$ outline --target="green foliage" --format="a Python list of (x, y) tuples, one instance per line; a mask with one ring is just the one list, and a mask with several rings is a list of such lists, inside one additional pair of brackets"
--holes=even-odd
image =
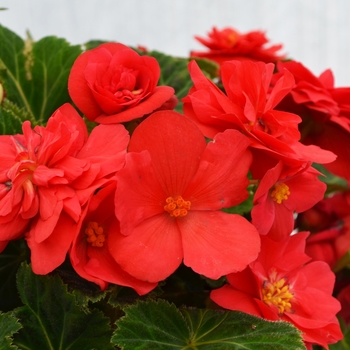
[(23, 240), (16, 240), (9, 243), (4, 251), (0, 255), (0, 310), (4, 312), (12, 310), (16, 307), (22, 305), (21, 301), (17, 292), (16, 279), (17, 271), (22, 262), (28, 258), (28, 250), (27, 246)]
[(0, 312), (0, 349), (2, 350), (13, 349), (18, 349), (18, 347), (12, 344), (13, 340), (12, 338), (13, 334), (17, 332), (21, 327), (21, 325), (19, 324), (17, 319), (13, 316), (12, 312), (5, 313), (5, 314)]
[(14, 313), (19, 320), (23, 327), (16, 335), (14, 343), (20, 348), (36, 350), (39, 349), (69, 349), (73, 350), (90, 349), (108, 350), (113, 348), (110, 343), (111, 330), (109, 326), (109, 319), (103, 316), (102, 312), (92, 309), (88, 313), (77, 305), (74, 295), (67, 292), (67, 288), (58, 276), (39, 276), (34, 274), (29, 265), (24, 265), (19, 269), (17, 277), (18, 289), (24, 306), (15, 309)]
[(289, 350), (305, 349), (300, 332), (289, 323), (281, 322), (272, 322), (238, 312), (226, 311), (227, 312), (205, 309), (193, 309), (187, 308), (177, 309), (174, 304), (161, 300), (155, 301), (139, 302), (135, 305), (125, 308), (126, 315), (117, 322), (118, 327), (111, 341), (125, 350), (160, 350), (171, 349), (192, 350), (237, 349), (268, 350), (272, 349), (279, 350)]
[[(25, 41), (14, 33), (0, 25), (0, 79), (6, 92), (6, 96), (13, 104), (17, 105), (19, 113), (15, 113), (13, 108), (11, 113), (4, 107), (5, 113), (4, 118), (12, 117), (15, 121), (14, 122), (8, 121), (9, 125), (1, 126), (5, 132), (12, 129), (17, 130), (16, 120), (23, 120), (24, 116), (34, 123), (40, 124), (44, 124), (56, 109), (66, 102), (70, 101), (67, 88), (68, 77), (72, 64), (81, 52), (80, 46), (72, 46), (64, 39), (53, 37), (46, 37), (35, 43), (29, 36)], [(25, 112), (21, 111), (25, 108)]]

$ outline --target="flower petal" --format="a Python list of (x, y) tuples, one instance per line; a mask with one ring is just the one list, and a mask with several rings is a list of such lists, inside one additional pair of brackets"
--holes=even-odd
[(190, 267), (196, 272), (204, 275), (212, 279), (217, 279), (224, 275), (242, 270), (257, 257), (260, 249), (260, 238), (256, 228), (240, 215), (230, 214), (218, 211), (189, 211), (186, 217), (177, 221), (181, 232), (184, 255), (184, 264)]

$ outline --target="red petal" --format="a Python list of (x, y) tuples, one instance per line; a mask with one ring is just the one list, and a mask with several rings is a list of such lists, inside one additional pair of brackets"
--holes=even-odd
[(143, 100), (137, 105), (116, 114), (108, 115), (101, 113), (99, 115), (94, 121), (103, 124), (109, 124), (126, 122), (143, 116), (151, 113), (163, 105), (167, 101), (169, 100), (174, 93), (174, 89), (169, 86), (157, 86), (153, 91), (147, 98)]
[(140, 152), (146, 149), (150, 154), (154, 171), (157, 178), (166, 193), (170, 196), (182, 195), (196, 172), (203, 152), (206, 146), (206, 143), (203, 135), (193, 122), (184, 116), (176, 112), (170, 111), (160, 111), (154, 113), (141, 123), (135, 130), (130, 142), (129, 148), (129, 152)]
[(148, 282), (157, 282), (163, 280), (173, 273), (181, 263), (183, 256), (180, 233), (175, 220), (166, 213), (145, 220), (135, 228), (131, 235), (127, 236), (114, 234), (109, 236), (109, 249), (112, 256), (124, 270), (136, 278)]
[(217, 211), (189, 211), (186, 217), (178, 219), (178, 224), (181, 232), (184, 254), (184, 264), (190, 267), (196, 272), (204, 275), (212, 279), (217, 279), (224, 275), (242, 270), (257, 257), (260, 249), (260, 237), (254, 226), (241, 216)]
[(198, 210), (213, 210), (230, 207), (238, 204), (245, 200), (248, 196), (246, 189), (248, 185), (248, 180), (247, 175), (252, 158), (251, 154), (248, 149), (250, 143), (249, 139), (236, 130), (227, 130), (223, 133), (216, 135), (213, 142), (209, 142), (201, 158), (198, 170), (192, 182), (183, 194), (184, 199), (191, 201), (191, 209)]

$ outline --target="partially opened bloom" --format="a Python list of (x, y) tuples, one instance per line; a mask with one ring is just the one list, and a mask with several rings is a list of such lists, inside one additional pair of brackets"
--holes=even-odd
[(134, 50), (120, 43), (107, 43), (85, 52), (78, 57), (71, 70), (68, 82), (69, 94), (76, 105), (89, 120), (104, 124), (120, 123), (139, 118), (161, 108), (164, 103), (171, 99), (174, 94), (174, 89), (169, 86), (157, 86), (160, 75), (160, 68), (156, 59), (148, 56), (141, 56)]
[(309, 209), (323, 198), (326, 188), (326, 184), (317, 179), (320, 174), (317, 170), (309, 166), (298, 169), (285, 169), (281, 161), (276, 166), (268, 170), (260, 182), (254, 197), (253, 202), (254, 206), (251, 212), (252, 222), (257, 228), (260, 234), (264, 235), (268, 234), (271, 239), (278, 240), (282, 240), (289, 236), (294, 228), (294, 212), (299, 213)]
[(243, 271), (226, 276), (229, 284), (211, 292), (211, 299), (219, 305), (227, 309), (241, 311), (270, 320), (284, 320), (292, 323), (302, 331), (305, 343), (318, 344), (328, 349), (328, 344), (335, 343), (343, 337), (336, 315), (340, 308), (340, 304), (332, 295), (335, 277), (327, 264), (319, 261), (309, 262), (310, 258), (304, 253), (306, 237), (309, 233), (301, 232), (277, 243), (266, 236), (261, 236), (261, 251), (258, 258)]
[(155, 287), (157, 283), (149, 283), (138, 280), (121, 269), (109, 252), (109, 242), (112, 235), (120, 235), (119, 228), (119, 223), (115, 215), (114, 203), (116, 184), (115, 179), (111, 179), (98, 189), (97, 193), (90, 197), (88, 204), (85, 207), (76, 228), (75, 232), (72, 232), (74, 238), (72, 246), (70, 250), (70, 257), (72, 265), (75, 270), (79, 275), (87, 280), (98, 284), (103, 291), (107, 287), (108, 283), (112, 283), (133, 288), (141, 295), (147, 293)]
[(216, 279), (230, 271), (240, 271), (256, 258), (259, 250), (259, 236), (254, 226), (241, 216), (225, 213), (219, 209), (240, 204), (248, 195), (246, 188), (248, 184), (247, 173), (252, 158), (248, 149), (249, 141), (245, 136), (234, 130), (229, 130), (216, 136), (213, 142), (206, 143), (204, 137), (198, 128), (185, 116), (171, 111), (161, 111), (153, 114), (140, 124), (133, 134), (130, 143), (125, 167), (117, 173), (116, 214), (120, 222), (122, 236), (111, 236), (110, 252), (121, 267), (136, 278), (151, 282), (163, 280), (176, 270), (182, 262), (198, 273)]
[(267, 63), (284, 59), (285, 55), (279, 53), (279, 52), (283, 45), (268, 45), (269, 41), (263, 31), (252, 31), (244, 34), (239, 32), (235, 29), (228, 27), (220, 30), (215, 27), (213, 27), (212, 31), (208, 33), (208, 38), (195, 37), (198, 41), (209, 49), (208, 51), (192, 51), (190, 55), (192, 57), (199, 57), (209, 59), (221, 64), (225, 61), (236, 59), (243, 60), (263, 61)]

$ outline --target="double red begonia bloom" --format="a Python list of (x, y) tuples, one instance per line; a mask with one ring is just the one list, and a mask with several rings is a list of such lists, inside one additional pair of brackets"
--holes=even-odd
[(284, 239), (290, 235), (294, 228), (294, 212), (300, 213), (310, 208), (321, 200), (322, 200), (327, 187), (325, 183), (321, 182), (317, 177), (321, 174), (315, 169), (308, 166), (297, 171), (294, 169), (284, 169), (283, 163), (279, 162), (276, 166), (268, 170), (260, 182), (254, 197), (253, 202), (254, 206), (251, 212), (252, 222), (257, 228), (260, 234), (264, 235), (268, 234), (270, 238), (278, 241)]
[(113, 235), (120, 235), (119, 228), (119, 223), (115, 215), (114, 201), (115, 195), (116, 183), (116, 179), (111, 179), (91, 197), (85, 207), (73, 234), (74, 238), (70, 252), (70, 259), (73, 267), (78, 274), (85, 279), (99, 285), (102, 290), (106, 289), (109, 283), (130, 287), (136, 290), (140, 295), (145, 294), (154, 288), (158, 284), (145, 282), (136, 279), (121, 269), (109, 252), (109, 238)]
[[(350, 152), (347, 146), (350, 142), (350, 87), (346, 88), (335, 88), (333, 75), (331, 71), (327, 70), (317, 77), (309, 70), (299, 62), (293, 61), (287, 62), (278, 62), (277, 67), (280, 72), (286, 69), (292, 73), (295, 79), (295, 85), (289, 93), (281, 102), (277, 108), (299, 114), (303, 120), (300, 126), (301, 135), (303, 135), (302, 142), (309, 144), (314, 144), (331, 151), (337, 155), (337, 159), (326, 166), (330, 171), (349, 180), (350, 178), (350, 169), (349, 164)], [(274, 79), (278, 79), (280, 73), (277, 73)]]
[(108, 124), (126, 122), (146, 115), (158, 109), (174, 95), (174, 89), (169, 86), (157, 86), (160, 75), (160, 66), (154, 57), (142, 56), (130, 48), (120, 43), (105, 43), (94, 49), (85, 52), (77, 58), (71, 70), (68, 82), (69, 94), (76, 105), (89, 120), (104, 124)]
[(163, 280), (176, 270), (182, 262), (196, 272), (211, 278), (216, 279), (230, 271), (240, 271), (256, 258), (259, 251), (260, 242), (259, 235), (254, 226), (241, 216), (226, 213), (220, 210), (240, 203), (248, 197), (246, 189), (248, 184), (247, 173), (252, 158), (248, 149), (249, 141), (245, 136), (234, 130), (228, 130), (216, 136), (213, 142), (206, 143), (203, 135), (193, 122), (184, 116), (173, 111), (160, 111), (151, 115), (138, 126), (132, 135), (124, 168), (117, 173), (116, 215), (120, 222), (121, 236), (111, 236), (110, 252), (121, 267), (136, 278), (151, 282)]
[(124, 165), (126, 150), (129, 139), (128, 133), (122, 125), (116, 125), (108, 126), (100, 125), (93, 130), (89, 137), (86, 126), (83, 120), (71, 105), (65, 104), (56, 111), (49, 119), (46, 127), (38, 126), (32, 129), (29, 121), (23, 122), (23, 135), (7, 136), (0, 136), (2, 162), (0, 167), (1, 181), (0, 214), (0, 241), (9, 241), (20, 237), (24, 234), (31, 252), (32, 267), (34, 272), (40, 274), (46, 274), (61, 264), (64, 260), (73, 238), (73, 232), (81, 214), (81, 209), (95, 190)]
[(320, 261), (308, 262), (312, 260), (304, 253), (305, 247), (305, 241), (308, 233), (301, 232), (277, 243), (266, 236), (261, 236), (261, 251), (258, 258), (243, 271), (226, 276), (229, 284), (211, 292), (211, 299), (221, 307), (232, 310), (237, 310), (270, 320), (284, 320), (292, 323), (302, 331), (304, 341), (308, 344), (318, 344), (328, 349), (328, 344), (335, 343), (343, 337), (336, 315), (340, 308), (340, 304), (332, 295), (335, 277), (327, 264)]
[[(250, 138), (251, 142), (251, 147), (260, 152), (258, 158), (262, 159), (261, 152), (278, 160), (282, 160), (287, 164), (294, 167), (303, 165), (307, 161), (322, 163), (334, 161), (335, 157), (333, 153), (323, 150), (313, 145), (305, 146), (299, 142), (300, 136), (298, 125), (302, 120), (298, 115), (274, 109), (277, 104), (290, 92), (294, 85), (294, 77), (286, 70), (270, 92), (270, 85), (274, 68), (272, 63), (266, 64), (262, 62), (242, 61), (227, 61), (221, 67), (221, 76), (226, 95), (203, 74), (194, 60), (189, 65), (189, 69), (194, 85), (187, 96), (183, 99), (184, 105), (184, 113), (193, 120), (207, 137), (211, 138), (217, 133), (227, 129), (237, 129)], [(261, 173), (265, 173), (267, 166)]]
[(228, 27), (220, 30), (213, 26), (212, 32), (208, 33), (208, 38), (195, 37), (198, 41), (210, 50), (205, 52), (197, 51), (192, 51), (190, 55), (192, 57), (197, 57), (206, 58), (214, 61), (221, 65), (225, 61), (236, 59), (243, 60), (247, 60), (262, 61), (267, 63), (274, 62), (285, 59), (287, 57), (278, 53), (282, 47), (282, 45), (265, 46), (269, 41), (263, 31), (253, 31), (243, 34), (232, 28)]

